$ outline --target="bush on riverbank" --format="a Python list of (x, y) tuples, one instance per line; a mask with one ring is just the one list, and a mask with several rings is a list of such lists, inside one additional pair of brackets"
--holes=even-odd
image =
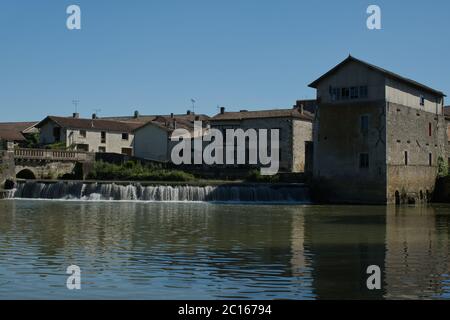
[(276, 183), (280, 181), (280, 179), (279, 175), (275, 175), (269, 176), (265, 175), (261, 175), (260, 170), (253, 170), (249, 172), (245, 180), (245, 181), (249, 182), (262, 183)]
[(162, 169), (155, 166), (147, 165), (143, 166), (142, 164), (131, 161), (128, 162), (123, 165), (118, 165), (99, 161), (94, 164), (94, 168), (88, 176), (88, 179), (97, 180), (107, 180), (130, 181), (192, 181), (196, 178), (191, 174), (177, 170), (172, 170)]
[(448, 164), (441, 155), (440, 157), (439, 155), (438, 160), (438, 177), (444, 177), (448, 176), (449, 172)]

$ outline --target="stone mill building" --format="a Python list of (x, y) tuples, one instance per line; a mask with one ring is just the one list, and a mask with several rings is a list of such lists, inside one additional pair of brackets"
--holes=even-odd
[(310, 87), (317, 89), (318, 109), (316, 113), (314, 135), (314, 166), (313, 173), (317, 196), (332, 202), (353, 203), (372, 203), (377, 204), (425, 201), (433, 191), (440, 161), (446, 158), (446, 127), (443, 111), (445, 95), (439, 91), (381, 68), (349, 56), (349, 57), (313, 82)]

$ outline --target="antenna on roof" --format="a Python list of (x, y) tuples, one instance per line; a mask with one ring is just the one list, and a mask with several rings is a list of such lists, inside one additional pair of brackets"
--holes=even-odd
[(75, 109), (75, 113), (78, 113), (78, 106), (80, 102), (80, 100), (74, 99), (73, 101), (72, 99), (72, 104), (73, 104)]
[(195, 115), (195, 106), (196, 100), (192, 98), (191, 99), (191, 100), (193, 112)]

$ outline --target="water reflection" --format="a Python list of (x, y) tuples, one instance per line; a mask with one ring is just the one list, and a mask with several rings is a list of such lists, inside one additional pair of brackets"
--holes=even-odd
[(392, 207), (388, 209), (386, 233), (386, 257), (385, 262), (386, 278), (386, 298), (416, 299), (437, 298), (449, 298), (448, 278), (449, 266), (448, 262), (449, 246), (449, 230), (448, 207), (438, 207), (404, 207), (400, 208)]
[[(449, 298), (447, 259), (449, 251), (449, 207), (398, 208), (392, 207), (262, 206), (181, 203), (143, 203), (16, 201), (2, 201), (0, 205), (0, 298), (73, 298), (204, 299), (227, 298), (273, 299), (438, 298)], [(82, 270), (82, 290), (76, 292), (65, 289), (66, 267), (72, 264), (78, 264)], [(366, 267), (375, 264), (383, 269), (383, 290), (371, 291), (366, 288)]]

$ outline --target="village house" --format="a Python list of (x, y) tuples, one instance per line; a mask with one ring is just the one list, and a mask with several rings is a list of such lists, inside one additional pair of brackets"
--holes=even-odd
[(438, 171), (438, 162), (446, 157), (447, 136), (443, 111), (445, 95), (439, 91), (350, 56), (312, 83), (310, 87), (317, 89), (318, 110), (316, 114), (314, 140), (314, 179), (318, 197), (331, 202), (366, 203), (397, 203), (427, 200), (433, 191)]
[[(280, 171), (287, 172), (304, 172), (307, 168), (307, 154), (311, 150), (313, 114), (305, 109), (303, 104), (299, 102), (294, 108), (288, 109), (281, 109), (252, 111), (242, 110), (238, 112), (227, 112), (223, 106), (220, 110), (220, 113), (210, 119), (210, 124), (211, 128), (220, 129), (225, 137), (226, 129), (243, 129), (244, 131), (250, 129), (267, 129), (269, 132), (273, 129), (278, 129), (280, 137), (279, 153)], [(249, 152), (247, 144), (246, 148), (247, 157)]]
[(74, 114), (73, 117), (63, 117), (49, 116), (40, 122), (36, 127), (40, 129), (40, 143), (44, 145), (61, 144), (66, 148), (79, 151), (91, 152), (124, 154), (130, 156), (134, 154), (133, 148), (134, 140), (133, 130), (143, 125), (143, 122), (128, 122), (98, 119), (95, 115), (90, 119), (81, 119), (78, 114)]
[(197, 138), (207, 133), (206, 122), (202, 124), (206, 126), (196, 131), (194, 125), (194, 120), (201, 121), (200, 118), (196, 118), (186, 117), (172, 114), (169, 116), (156, 116), (149, 121), (134, 130), (134, 144), (135, 156), (142, 159), (162, 162), (166, 163), (171, 162), (171, 156), (172, 148), (178, 143), (172, 139), (179, 137), (184, 139), (188, 138), (179, 134), (174, 130), (179, 129), (184, 129), (188, 131), (191, 138)]

